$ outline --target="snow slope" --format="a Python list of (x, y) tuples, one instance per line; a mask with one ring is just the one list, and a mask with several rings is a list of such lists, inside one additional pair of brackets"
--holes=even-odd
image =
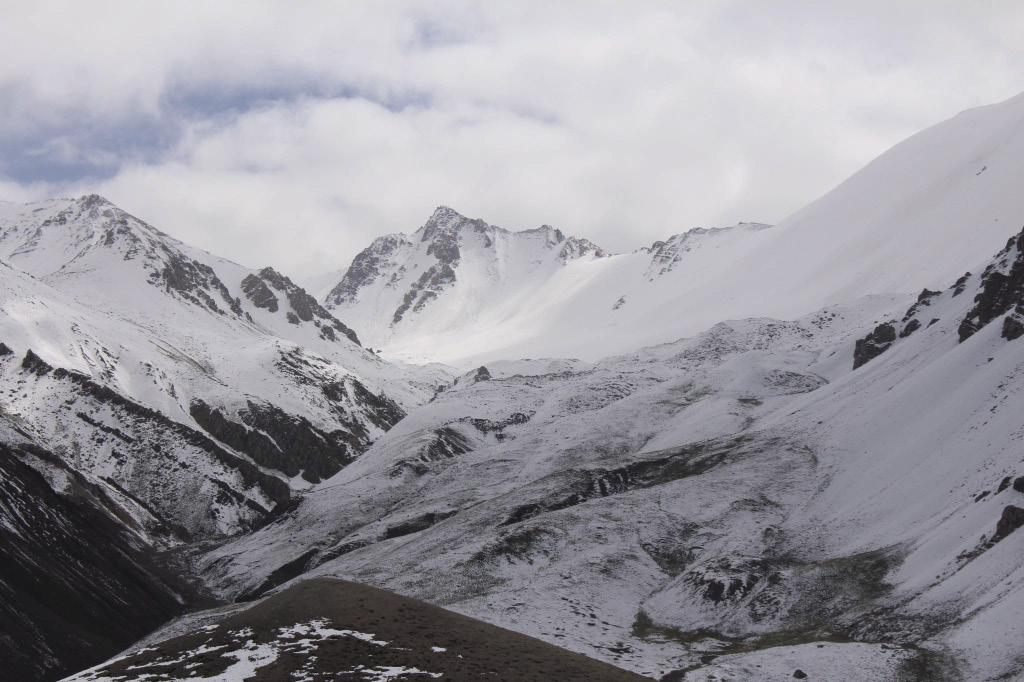
[[(474, 370), (412, 412), (356, 462), (306, 495), (300, 506), (276, 523), (215, 550), (203, 559), (207, 579), (227, 596), (262, 594), (297, 575), (339, 576), (388, 587), (655, 677), (715, 662), (685, 679), (757, 679), (756, 665), (832, 672), (830, 679), (1021, 679), (1019, 610), (1024, 606), (1024, 570), (1019, 561), (1024, 536), (1013, 524), (1024, 497), (1010, 482), (1024, 479), (1019, 411), (1024, 390), (1024, 342), (1004, 320), (1024, 312), (1024, 237), (1016, 238), (992, 261), (947, 289), (914, 297), (867, 297), (792, 321), (761, 318), (720, 323), (695, 337), (584, 365), (548, 369), (543, 363), (512, 364), (507, 371)], [(977, 329), (960, 341), (965, 319)], [(892, 324), (892, 339), (876, 330)]]
[[(1009, 233), (1024, 222), (1024, 195), (1016, 189), (1024, 172), (1024, 93), (1005, 102), (968, 111), (901, 142), (826, 195), (767, 231), (754, 224), (713, 231), (693, 230), (633, 253), (599, 257), (600, 252), (532, 270), (537, 259), (527, 247), (535, 233), (502, 233), (510, 243), (523, 243), (525, 255), (496, 253), (474, 241), (472, 229), (462, 229), (457, 240), (464, 259), (452, 267), (455, 275), (431, 288), (437, 295), (396, 323), (392, 317), (404, 294), (413, 290), (424, 269), (439, 262), (428, 256), (434, 242), (428, 226), (453, 212), (442, 208), (415, 236), (393, 235), (380, 239), (356, 258), (339, 285), (345, 295), (330, 297), (327, 304), (387, 357), (416, 360), (433, 359), (468, 368), (486, 361), (529, 357), (577, 357), (588, 360), (698, 333), (723, 319), (762, 316), (793, 319), (827, 305), (877, 293), (913, 293), (955, 278), (965, 263), (980, 262), (996, 251)], [(353, 289), (361, 263), (372, 256), (383, 274), (371, 284)], [(504, 276), (515, 283), (513, 297), (500, 284)]]

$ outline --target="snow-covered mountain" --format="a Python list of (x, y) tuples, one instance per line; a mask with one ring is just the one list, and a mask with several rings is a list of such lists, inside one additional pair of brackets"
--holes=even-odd
[[(13, 651), (29, 675), (83, 665), (184, 608), (221, 606), (168, 624), (130, 656), (83, 674), (79, 679), (185, 679), (244, 670), (260, 679), (460, 674), (416, 633), (477, 626), (440, 612), (407, 628), (411, 601), (377, 614), (365, 596), (344, 597), (313, 578), (345, 578), (417, 598), (650, 677), (668, 680), (1024, 680), (1024, 530), (1024, 432), (1024, 196), (1014, 191), (1024, 173), (1023, 97), (963, 114), (905, 141), (824, 197), (773, 228), (757, 224), (687, 232), (633, 253), (614, 255), (548, 227), (515, 234), (442, 208), (415, 234), (383, 236), (334, 277), (315, 281), (239, 265), (183, 244), (96, 197), (0, 206), (0, 534), (18, 560), (0, 562), (0, 652)], [(106, 642), (89, 640), (66, 602), (118, 620)], [(353, 658), (337, 639), (368, 644), (369, 625), (395, 635), (396, 646)], [(465, 370), (389, 363), (387, 357), (457, 361)], [(39, 607), (37, 596), (54, 590), (68, 601)], [(568, 661), (543, 646), (529, 655)]]
[(1021, 610), (1024, 606), (1024, 533), (1024, 461), (1020, 456), (1024, 353), (1019, 322), (1024, 306), (1024, 236), (1023, 232), (975, 273), (914, 297), (872, 295), (791, 321), (762, 318), (722, 322), (695, 337), (553, 372), (526, 364), (474, 370), (409, 415), (351, 465), (313, 491), (278, 522), (212, 551), (202, 561), (207, 582), (229, 598), (258, 596), (297, 576), (340, 576), (398, 591), (652, 676), (686, 680), (753, 679), (761, 666), (789, 678), (795, 668), (821, 679), (1020, 679)]
[(414, 235), (393, 234), (380, 237), (356, 257), (338, 282), (325, 293), (325, 305), (350, 320), (363, 334), (369, 346), (386, 346), (396, 335), (414, 338), (451, 331), (486, 320), (499, 319), (515, 314), (529, 299), (543, 289), (557, 273), (574, 261), (587, 262), (605, 257), (604, 251), (584, 239), (568, 238), (550, 226), (514, 233), (478, 220), (471, 220), (446, 207), (440, 207)]
[[(826, 305), (876, 293), (914, 293), (955, 277), (958, 269), (989, 257), (1024, 219), (1024, 195), (1016, 189), (1024, 172), (1024, 99), (1024, 94), (1002, 103), (968, 111), (903, 141), (819, 200), (769, 229), (754, 223), (721, 230), (693, 230), (631, 253), (607, 256), (588, 243), (576, 252), (584, 257), (544, 259), (529, 247), (541, 237), (536, 231), (505, 233), (500, 245), (475, 233), (473, 226), (485, 227), (442, 208), (414, 236), (392, 235), (380, 239), (355, 259), (326, 304), (387, 358), (442, 361), (468, 369), (483, 362), (528, 357), (577, 357), (589, 360), (698, 333), (723, 319), (764, 315), (792, 320)], [(430, 228), (437, 222), (462, 226), (456, 235)], [(507, 243), (521, 244), (520, 250), (501, 246)]]
[[(392, 366), (359, 345), (356, 335), (290, 279), (270, 268), (252, 271), (176, 241), (97, 196), (28, 204), (0, 203), (0, 421), (15, 473), (23, 466), (45, 479), (3, 490), (1, 501), (11, 512), (17, 540), (25, 538), (25, 527), (54, 527), (48, 533), (68, 550), (54, 560), (53, 549), (29, 544), (18, 551), (24, 562), (5, 561), (0, 579), (10, 610), (0, 637), (5, 643), (34, 641), (33, 672), (61, 670), (116, 651), (183, 606), (173, 591), (140, 567), (158, 553), (251, 530), (272, 520), (301, 490), (339, 471), (417, 404), (430, 398), (444, 370)], [(105, 601), (127, 604), (106, 638), (81, 633), (73, 614), (73, 603), (92, 610)], [(25, 514), (24, 490), (49, 491), (34, 514)], [(26, 566), (44, 567), (33, 592), (24, 590)], [(68, 598), (41, 608), (37, 602), (39, 590)], [(57, 537), (91, 536), (92, 550)], [(95, 582), (75, 583), (74, 575), (100, 570)], [(26, 626), (26, 612), (43, 619), (36, 630)], [(106, 555), (120, 559), (89, 566)], [(139, 588), (154, 600), (137, 600)], [(137, 626), (122, 622), (134, 612)], [(102, 516), (111, 527), (96, 526)]]
[[(184, 245), (95, 196), (37, 204), (0, 206), (0, 272), (7, 295), (0, 306), (0, 337), (11, 351), (11, 359), (3, 363), (3, 380), (13, 386), (7, 403), (47, 445), (84, 453), (91, 471), (107, 476), (174, 516), (174, 521), (193, 534), (237, 532), (256, 523), (290, 493), (336, 472), (434, 389), (432, 380), (423, 385), (359, 346), (357, 336), (291, 280), (269, 267), (255, 272)], [(185, 443), (177, 447), (166, 443), (170, 429)], [(198, 448), (194, 459), (180, 459), (181, 448)], [(167, 422), (140, 435), (141, 423)], [(181, 504), (188, 498), (201, 500), (197, 505)]]

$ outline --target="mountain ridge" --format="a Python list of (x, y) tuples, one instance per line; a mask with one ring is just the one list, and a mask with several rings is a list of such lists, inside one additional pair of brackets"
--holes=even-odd
[[(512, 293), (499, 286), (509, 266), (480, 254), (481, 265), (445, 264), (427, 276), (421, 267), (401, 269), (407, 256), (397, 237), (374, 255), (373, 267), (388, 274), (359, 295), (354, 285), (326, 305), (387, 358), (418, 362), (437, 360), (466, 370), (488, 362), (529, 357), (578, 358), (589, 361), (698, 333), (724, 318), (767, 316), (793, 320), (831, 303), (891, 292), (913, 294), (956, 277), (968, 262), (983, 266), (1015, 225), (1024, 222), (1024, 197), (1014, 189), (1024, 170), (1024, 94), (1003, 102), (963, 112), (897, 144), (829, 192), (767, 230), (756, 224), (743, 224), (721, 231), (691, 231), (630, 253), (573, 259), (538, 273), (529, 273), (532, 256), (513, 258), (518, 273)], [(353, 284), (361, 275), (358, 255), (343, 280)], [(676, 248), (673, 253), (654, 254), (653, 250)]]

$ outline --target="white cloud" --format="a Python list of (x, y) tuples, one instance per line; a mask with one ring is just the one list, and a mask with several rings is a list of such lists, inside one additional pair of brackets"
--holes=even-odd
[(46, 185), (0, 184), (3, 198), (95, 190), (180, 238), (251, 265), (271, 263), (298, 275), (342, 266), (373, 237), (386, 231), (413, 230), (441, 203), (511, 229), (550, 223), (618, 251), (633, 248), (692, 226), (779, 219), (820, 194), (896, 141), (957, 111), (1014, 95), (1024, 59), (1017, 44), (1024, 13), (1011, 2), (764, 3), (750, 2), (645, 3), (295, 3), (286, 8), (277, 3), (21, 3), (0, 26), (0, 92), (18, 93), (1, 104), (0, 141), (52, 129), (54, 157), (110, 160), (108, 149), (90, 149), (89, 126), (130, 126), (146, 120), (182, 131), (169, 147), (138, 155), (119, 149), (121, 165), (114, 177)]

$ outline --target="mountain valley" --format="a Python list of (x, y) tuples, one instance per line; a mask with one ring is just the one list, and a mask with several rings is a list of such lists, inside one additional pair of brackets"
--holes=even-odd
[(964, 113), (898, 145), (822, 198), (775, 226), (753, 223), (684, 232), (627, 254), (615, 254), (549, 226), (514, 233), (440, 206), (417, 231), (380, 236), (343, 269), (320, 277), (243, 266), (180, 242), (96, 195), (26, 204), (0, 202), (0, 613), (0, 657), (24, 680), (446, 679), (771, 680), (1024, 680), (1024, 425), (1024, 196), (1014, 190), (1024, 172), (1024, 96)]

